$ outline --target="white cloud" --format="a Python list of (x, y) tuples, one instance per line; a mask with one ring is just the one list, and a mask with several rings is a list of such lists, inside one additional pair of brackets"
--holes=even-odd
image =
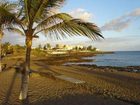
[(140, 8), (139, 8), (135, 10), (128, 15), (132, 16), (140, 16)]
[(86, 21), (90, 21), (91, 20), (93, 16), (92, 13), (88, 12), (84, 9), (80, 8), (77, 8), (77, 9), (70, 12), (70, 16), (71, 15), (75, 18), (79, 18), (85, 20)]
[(102, 31), (121, 31), (129, 27), (133, 21), (137, 18), (140, 18), (140, 8), (136, 9), (133, 11), (129, 13), (125, 14), (122, 16), (116, 19), (114, 19), (107, 23), (103, 26), (101, 27)]

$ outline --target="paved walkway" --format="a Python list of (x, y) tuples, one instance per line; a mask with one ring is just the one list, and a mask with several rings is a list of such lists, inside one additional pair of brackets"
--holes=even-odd
[(33, 70), (34, 73), (44, 74), (48, 76), (48, 75), (55, 78), (66, 81), (71, 83), (78, 84), (83, 84), (87, 82), (74, 78), (64, 75), (60, 75), (53, 73), (55, 72), (49, 71), (50, 72), (46, 71)]
[(55, 76), (56, 78), (66, 81), (76, 84), (84, 84), (86, 82), (81, 80), (80, 80), (66, 76), (67, 75), (58, 75), (60, 76)]

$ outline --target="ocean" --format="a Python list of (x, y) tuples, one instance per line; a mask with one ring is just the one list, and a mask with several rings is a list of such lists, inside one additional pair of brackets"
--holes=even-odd
[(115, 52), (111, 54), (97, 54), (96, 56), (90, 57), (85, 57), (82, 59), (91, 59), (92, 61), (93, 62), (88, 62), (76, 63), (79, 64), (84, 64), (91, 65), (96, 64), (98, 66), (114, 66), (119, 67), (134, 66), (140, 66), (140, 51), (118, 51), (116, 52)]

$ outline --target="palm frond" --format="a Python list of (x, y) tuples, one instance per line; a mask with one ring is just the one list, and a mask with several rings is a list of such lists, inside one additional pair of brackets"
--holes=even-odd
[(24, 7), (24, 11), (26, 15), (27, 19), (28, 17), (28, 22), (33, 23), (33, 22), (37, 22), (44, 19), (44, 15), (45, 17), (48, 16), (49, 13), (51, 9), (53, 9), (57, 7), (61, 7), (59, 6), (64, 3), (65, 0), (20, 0), (23, 5), (22, 7)]
[(7, 2), (5, 3), (1, 3), (0, 6), (0, 28), (3, 30), (9, 27), (9, 25), (13, 26), (11, 25), (16, 25), (22, 27), (23, 30), (22, 23), (16, 16), (16, 14), (11, 11), (12, 7), (8, 7), (11, 5)]
[(48, 0), (47, 7), (48, 5), (48, 9), (54, 8), (58, 8), (59, 7), (63, 4), (65, 4), (63, 3), (67, 0)]
[(7, 30), (11, 32), (13, 32), (19, 34), (23, 36), (25, 36), (24, 32), (20, 29), (18, 28), (12, 27), (8, 27)]
[(53, 15), (44, 20), (38, 24), (35, 28), (35, 29), (40, 30), (40, 29), (48, 27), (54, 25), (63, 21), (67, 21), (72, 19), (72, 18), (69, 14), (63, 13), (60, 13)]
[(21, 19), (20, 20), (24, 21), (25, 20), (28, 22), (26, 23), (30, 23), (31, 18), (30, 17), (31, 1), (33, 0), (18, 0), (17, 4), (19, 5), (18, 12), (18, 13), (17, 17)]
[(2, 2), (0, 2), (0, 6), (4, 8), (9, 11), (15, 10), (17, 6), (15, 3), (11, 3), (4, 1)]
[(65, 21), (64, 21), (52, 26), (41, 30), (36, 33), (41, 32), (45, 32), (46, 35), (51, 37), (52, 38), (56, 37), (58, 39), (67, 38), (69, 36), (85, 36), (91, 39), (96, 40), (100, 38), (100, 37), (103, 38), (103, 35), (102, 37), (101, 32), (99, 28), (94, 24), (87, 22), (85, 22), (79, 19), (71, 19), (73, 20)]
[(5, 25), (11, 22), (12, 22), (12, 21), (15, 17), (15, 15), (11, 13), (2, 5), (0, 5), (0, 25), (5, 24)]
[[(49, 15), (55, 12), (54, 11), (61, 7), (62, 7), (62, 6), (65, 2), (67, 0), (47, 0), (47, 1), (44, 6), (45, 7), (43, 13), (42, 11), (42, 15), (41, 15), (43, 18), (47, 16), (51, 16)], [(47, 14), (47, 15), (46, 16), (46, 14)]]

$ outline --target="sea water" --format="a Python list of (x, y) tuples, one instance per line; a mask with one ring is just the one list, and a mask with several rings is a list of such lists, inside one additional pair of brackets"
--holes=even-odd
[(119, 67), (134, 66), (140, 66), (140, 51), (116, 51), (116, 52), (109, 54), (97, 54), (96, 56), (90, 57), (85, 57), (82, 59), (90, 59), (91, 61), (92, 62), (88, 62), (74, 63), (69, 63), (72, 64), (79, 64), (92, 65), (96, 64), (98, 66), (114, 66)]

